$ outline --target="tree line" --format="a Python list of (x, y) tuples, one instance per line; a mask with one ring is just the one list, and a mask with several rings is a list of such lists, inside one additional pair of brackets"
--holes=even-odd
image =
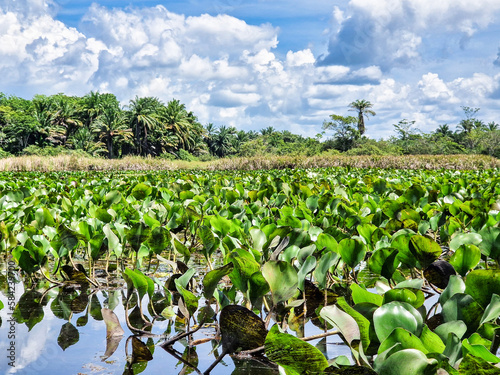
[(421, 153), (436, 154), (459, 153), (483, 153), (500, 156), (500, 132), (496, 123), (485, 124), (475, 116), (480, 109), (463, 107), (465, 118), (459, 123), (454, 133), (447, 124), (439, 126), (435, 132), (428, 134), (417, 131), (414, 121), (402, 120), (394, 126), (396, 135), (386, 140), (375, 141), (365, 136), (365, 118), (376, 115), (371, 102), (364, 100), (357, 100), (349, 105), (349, 110), (357, 111), (357, 116), (330, 115), (330, 119), (323, 123), (324, 132), (313, 137), (305, 137), (286, 131), (277, 131), (273, 126), (267, 126), (258, 131), (246, 131), (223, 125), (217, 126), (211, 123), (202, 125), (194, 113), (178, 100), (174, 99), (165, 104), (156, 97), (136, 97), (123, 107), (114, 94), (91, 92), (82, 97), (60, 94), (49, 96), (37, 95), (30, 100), (0, 93), (0, 157), (15, 155), (50, 155), (68, 153), (115, 158), (132, 155), (189, 160), (208, 160), (220, 157), (301, 154), (310, 156), (322, 153), (375, 154), (404, 154)]

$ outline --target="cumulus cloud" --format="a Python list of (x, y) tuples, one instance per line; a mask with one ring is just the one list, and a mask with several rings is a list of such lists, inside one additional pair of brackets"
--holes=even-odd
[(464, 48), (468, 40), (480, 29), (486, 27), (494, 21), (494, 17), (500, 10), (500, 2), (493, 0), (479, 0), (474, 2), (449, 0), (431, 2), (427, 0), (383, 0), (375, 2), (368, 0), (351, 0), (344, 14), (337, 10), (334, 14), (332, 22), (335, 26), (331, 35), (327, 54), (320, 59), (320, 63), (326, 65), (377, 65), (386, 70), (399, 66), (412, 66), (421, 61), (422, 53), (422, 47), (426, 42), (442, 37), (445, 44), (456, 39), (450, 37), (460, 33), (460, 38), (457, 47)]

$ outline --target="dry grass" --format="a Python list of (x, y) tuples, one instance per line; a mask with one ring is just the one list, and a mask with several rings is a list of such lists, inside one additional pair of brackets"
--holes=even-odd
[(191, 169), (226, 170), (261, 170), (278, 169), (338, 167), (404, 169), (452, 169), (463, 170), (494, 169), (500, 167), (500, 160), (495, 158), (481, 155), (436, 155), (380, 156), (350, 156), (336, 155), (307, 157), (303, 156), (268, 156), (262, 157), (222, 159), (210, 162), (169, 161), (160, 159), (133, 157), (112, 160), (62, 155), (54, 157), (24, 156), (0, 159), (0, 171), (39, 171), (43, 172), (60, 171), (137, 171)]
[(481, 155), (417, 155), (395, 156), (350, 156), (337, 155), (333, 156), (293, 157), (266, 157), (227, 159), (218, 160), (210, 163), (207, 169), (214, 170), (259, 170), (293, 168), (314, 168), (337, 167), (372, 168), (395, 169), (416, 169), (437, 170), (441, 169), (464, 170), (493, 169), (500, 167), (500, 160), (492, 157)]

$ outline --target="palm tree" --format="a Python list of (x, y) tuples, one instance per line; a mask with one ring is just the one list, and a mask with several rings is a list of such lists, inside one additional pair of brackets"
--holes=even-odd
[(444, 137), (450, 137), (450, 139), (453, 135), (453, 133), (448, 124), (442, 124), (444, 125), (439, 125), (435, 132), (435, 134), (438, 134), (443, 136)]
[(219, 157), (223, 157), (227, 156), (234, 151), (233, 144), (233, 139), (236, 133), (236, 129), (233, 127), (228, 127), (223, 125), (218, 128), (217, 132), (213, 138), (212, 149), (211, 148), (212, 153)]
[(377, 114), (371, 109), (373, 105), (371, 102), (364, 100), (359, 100), (359, 99), (349, 104), (350, 110), (358, 112), (358, 129), (360, 136), (364, 134), (366, 129), (365, 128), (364, 117), (369, 115), (373, 116)]
[(115, 151), (114, 146), (129, 141), (134, 137), (132, 131), (129, 127), (124, 113), (117, 109), (111, 106), (104, 108), (102, 114), (96, 118), (92, 125), (92, 130), (99, 134), (101, 140), (104, 140), (108, 153), (108, 158), (115, 158)]
[(274, 127), (270, 126), (269, 127), (261, 129), (260, 132), (263, 136), (270, 135), (271, 135), (277, 130)]
[(136, 147), (136, 151), (139, 155), (143, 155), (149, 153), (148, 138), (148, 130), (151, 130), (157, 127), (159, 123), (159, 110), (163, 104), (157, 98), (149, 97), (139, 98), (136, 96), (135, 100), (130, 100), (127, 115), (130, 127), (134, 132)]

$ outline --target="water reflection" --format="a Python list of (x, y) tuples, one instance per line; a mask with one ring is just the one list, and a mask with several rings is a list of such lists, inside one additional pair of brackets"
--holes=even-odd
[[(161, 345), (167, 338), (184, 332), (186, 321), (175, 304), (169, 314), (158, 315), (157, 311), (164, 311), (171, 301), (158, 291), (151, 300), (144, 298), (142, 315), (137, 299), (131, 298), (127, 316), (131, 326), (155, 333), (151, 335), (136, 335), (127, 327), (124, 302), (125, 296), (122, 290), (99, 290), (92, 292), (76, 288), (58, 287), (46, 290), (46, 285), (25, 290), (18, 284), (15, 297), (17, 304), (12, 315), (16, 325), (16, 367), (9, 367), (4, 360), (0, 361), (0, 373), (15, 374), (37, 374), (72, 373), (115, 374), (162, 373), (166, 370), (179, 374), (202, 373), (213, 363), (220, 353), (216, 341), (211, 339), (216, 335), (214, 324), (206, 324), (195, 333), (178, 341), (171, 347), (164, 349)], [(243, 358), (226, 356), (211, 373), (215, 375), (228, 374), (278, 374), (277, 366), (263, 358)], [(6, 307), (0, 311), (0, 317), (3, 323), (0, 327), (0, 351), (8, 348), (8, 325), (4, 323), (9, 319)], [(196, 312), (196, 320), (210, 322), (215, 314), (213, 308)], [(321, 329), (308, 322), (305, 327), (308, 335), (319, 333)], [(297, 320), (295, 328), (302, 336), (304, 329), (303, 320)], [(319, 347), (325, 354), (334, 355), (324, 341)], [(0, 293), (0, 299), (6, 306), (7, 298), (5, 293)], [(335, 356), (342, 354), (349, 355), (349, 348), (342, 348), (344, 352), (336, 352)]]

